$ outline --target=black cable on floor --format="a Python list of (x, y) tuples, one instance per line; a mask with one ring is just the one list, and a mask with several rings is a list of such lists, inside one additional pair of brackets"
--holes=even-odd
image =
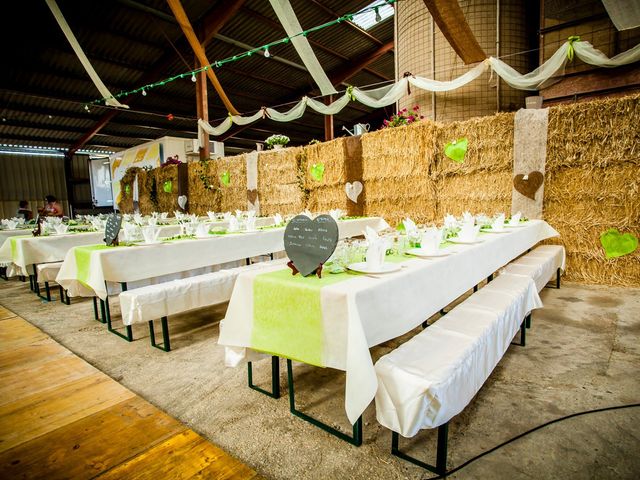
[(556, 423), (576, 417), (596, 413), (629, 408), (640, 407), (640, 403), (630, 404), (596, 409), (579, 412), (564, 416), (547, 422), (524, 432), (490, 449), (483, 452), (441, 475), (428, 478), (424, 480), (433, 480), (442, 479), (457, 472), (470, 464), (483, 457), (515, 441), (536, 431)]

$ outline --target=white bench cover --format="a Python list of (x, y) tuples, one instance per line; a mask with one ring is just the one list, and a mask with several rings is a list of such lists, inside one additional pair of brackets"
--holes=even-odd
[(36, 267), (37, 280), (43, 282), (48, 282), (55, 281), (57, 275), (61, 267), (63, 262), (59, 261), (60, 262), (55, 262), (38, 264)]
[(533, 278), (539, 293), (543, 289), (546, 284), (555, 276), (558, 268), (565, 270), (565, 250), (563, 246), (559, 245), (545, 245), (540, 246), (523, 256), (513, 261), (505, 267), (504, 272), (511, 274), (528, 276)]
[(452, 310), (434, 324), (379, 360), (375, 366), (378, 379), (378, 388), (375, 399), (377, 420), (382, 425), (406, 437), (413, 437), (420, 429), (437, 427), (446, 423), (465, 408), (482, 386), (505, 352), (527, 313), (542, 306), (535, 284), (529, 277), (505, 275), (500, 276)]
[(226, 302), (230, 299), (237, 276), (243, 272), (272, 266), (276, 263), (284, 263), (284, 260), (274, 260), (250, 265), (227, 269), (196, 276), (138, 288), (123, 292), (119, 295), (123, 322), (126, 326), (136, 323), (141, 323), (194, 309)]

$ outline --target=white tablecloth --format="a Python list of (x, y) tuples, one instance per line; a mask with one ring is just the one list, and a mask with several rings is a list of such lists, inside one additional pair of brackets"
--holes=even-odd
[[(401, 271), (377, 277), (358, 276), (323, 288), (320, 293), (324, 330), (323, 365), (346, 371), (345, 409), (349, 420), (354, 423), (374, 397), (377, 387), (377, 380), (369, 348), (407, 333), (487, 277), (540, 241), (559, 234), (545, 222), (540, 220), (533, 220), (509, 233), (481, 235), (483, 242), (471, 245), (455, 245), (456, 254), (435, 259), (409, 259)], [(253, 283), (257, 272), (249, 272), (239, 276), (224, 320), (220, 327), (219, 344), (227, 347), (227, 364), (235, 367), (243, 357), (244, 348), (252, 346), (253, 310)], [(287, 352), (272, 351), (287, 358)]]
[(12, 262), (16, 267), (16, 274), (26, 275), (29, 266), (42, 263), (54, 262), (63, 260), (69, 249), (75, 246), (96, 244), (102, 242), (104, 236), (103, 232), (80, 233), (34, 237), (27, 231), (26, 235), (31, 235), (23, 238), (14, 238), (16, 245), (15, 254), (12, 256), (11, 238), (7, 238), (0, 248), (0, 262)]
[[(108, 294), (105, 282), (132, 282), (234, 261), (250, 257), (267, 254), (284, 250), (284, 227), (253, 232), (221, 235), (214, 235), (206, 239), (193, 239), (170, 242), (153, 245), (142, 245), (131, 247), (118, 247), (93, 251), (90, 258), (89, 277), (86, 282), (79, 282), (75, 253), (73, 249), (69, 250), (56, 281), (69, 291), (70, 296), (87, 295), (87, 285), (100, 298), (105, 299)], [(373, 217), (338, 221), (340, 239), (362, 234), (367, 225), (379, 231), (389, 226), (382, 218)]]

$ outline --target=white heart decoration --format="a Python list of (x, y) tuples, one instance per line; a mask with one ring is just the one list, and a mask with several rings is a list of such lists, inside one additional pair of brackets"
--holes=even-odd
[(354, 183), (346, 182), (345, 188), (346, 194), (349, 199), (355, 203), (357, 203), (357, 200), (363, 189), (363, 184), (359, 181), (352, 182)]
[(180, 195), (177, 200), (178, 204), (180, 207), (180, 208), (184, 210), (186, 208), (187, 200), (187, 196), (185, 195)]

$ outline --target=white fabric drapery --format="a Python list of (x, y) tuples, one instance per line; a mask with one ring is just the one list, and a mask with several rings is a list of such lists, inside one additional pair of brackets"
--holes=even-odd
[(111, 93), (102, 81), (86, 56), (83, 51), (61, 12), (55, 0), (46, 0), (47, 4), (68, 41), (99, 92), (105, 100), (106, 105), (125, 108), (129, 108), (128, 106), (120, 103)]
[(329, 105), (304, 96), (299, 102), (287, 111), (283, 113), (271, 108), (264, 108), (250, 117), (231, 116), (222, 121), (218, 126), (214, 127), (203, 120), (199, 120), (199, 138), (205, 132), (215, 136), (222, 135), (234, 124), (246, 125), (266, 116), (271, 119), (280, 122), (288, 122), (301, 118), (307, 107), (325, 115), (332, 115), (341, 111), (352, 99), (372, 108), (380, 108), (393, 104), (406, 94), (410, 85), (426, 91), (443, 92), (457, 89), (473, 81), (485, 72), (489, 67), (511, 87), (522, 90), (538, 90), (563, 74), (571, 49), (583, 62), (599, 67), (612, 68), (640, 61), (640, 43), (627, 51), (610, 58), (595, 48), (588, 41), (566, 41), (543, 65), (526, 74), (521, 74), (498, 58), (490, 57), (456, 79), (444, 82), (417, 76), (406, 77), (393, 84), (367, 90), (363, 90), (357, 87), (350, 88), (339, 98)]
[(271, 5), (287, 34), (290, 38), (293, 45), (308, 71), (320, 89), (322, 95), (336, 94), (337, 92), (320, 64), (311, 47), (306, 37), (300, 34), (303, 30), (297, 18), (289, 0), (270, 0)]

